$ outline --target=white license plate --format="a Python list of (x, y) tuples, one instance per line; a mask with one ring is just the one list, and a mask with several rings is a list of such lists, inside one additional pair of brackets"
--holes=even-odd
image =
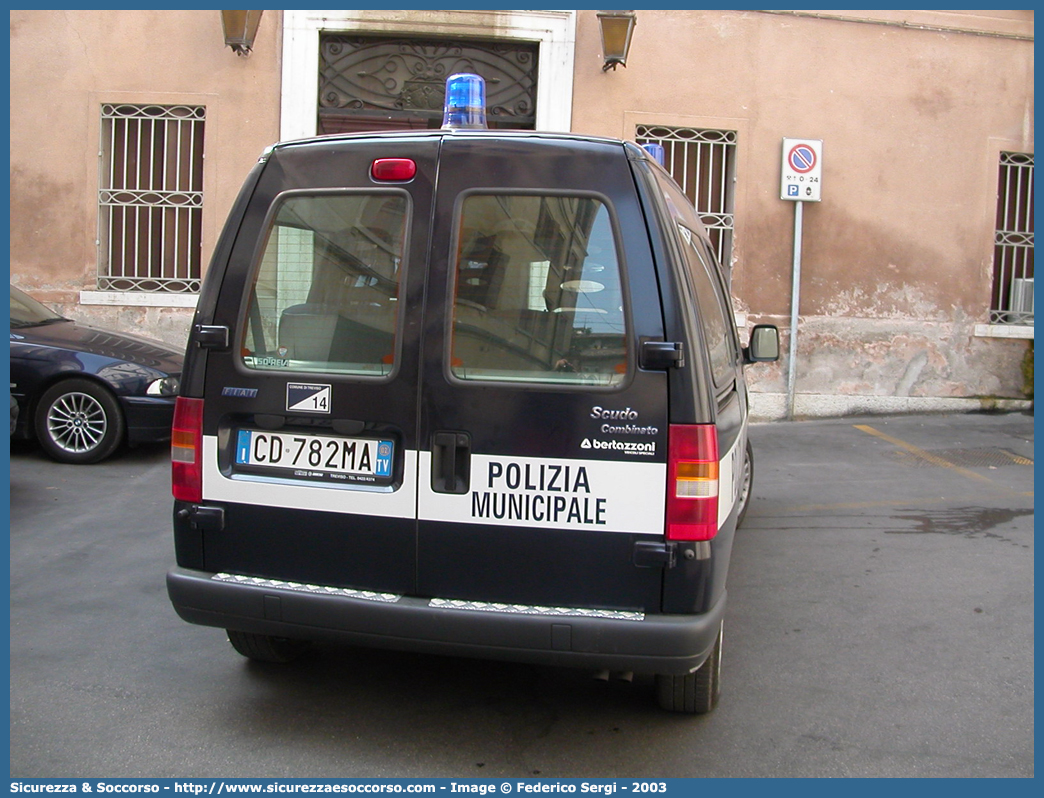
[(309, 472), (301, 475), (339, 474), (382, 478), (391, 477), (394, 447), (393, 441), (329, 436), (304, 433), (271, 432), (258, 430), (238, 430), (235, 460), (238, 465), (276, 469), (291, 469), (297, 472)]

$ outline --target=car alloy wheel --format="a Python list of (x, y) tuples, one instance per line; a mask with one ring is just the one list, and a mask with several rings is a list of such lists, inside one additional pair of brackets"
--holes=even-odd
[(51, 387), (41, 398), (36, 420), (38, 438), (46, 453), (55, 460), (71, 463), (94, 463), (110, 455), (119, 444), (123, 434), (123, 420), (117, 401), (107, 390), (87, 380), (77, 379), (63, 382)]

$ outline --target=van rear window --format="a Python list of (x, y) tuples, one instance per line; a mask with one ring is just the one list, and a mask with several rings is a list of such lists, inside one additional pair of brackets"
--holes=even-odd
[(616, 243), (608, 209), (602, 202), (592, 197), (495, 194), (468, 196), (462, 203), (456, 262), (451, 369), (457, 379), (610, 386), (622, 383), (628, 371), (626, 315)]
[(254, 277), (241, 356), (246, 368), (383, 376), (393, 371), (396, 348), (397, 306), (408, 205), (407, 196), (397, 193), (369, 194), (343, 193), (287, 197), (280, 203), (272, 219), (261, 261)]

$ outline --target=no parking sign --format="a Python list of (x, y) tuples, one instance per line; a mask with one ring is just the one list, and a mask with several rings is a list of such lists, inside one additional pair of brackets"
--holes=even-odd
[(789, 139), (784, 137), (782, 152), (781, 199), (796, 201), (820, 201), (822, 162), (822, 140)]

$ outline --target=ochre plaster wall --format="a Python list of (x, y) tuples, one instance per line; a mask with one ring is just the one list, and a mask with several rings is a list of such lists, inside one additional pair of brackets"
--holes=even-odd
[[(627, 67), (603, 73), (595, 12), (579, 13), (572, 127), (578, 132), (634, 138), (638, 122), (738, 131), (734, 273), (737, 310), (749, 312), (749, 322), (768, 321), (789, 327), (795, 204), (779, 199), (782, 138), (823, 139), (822, 203), (804, 203), (802, 268), (796, 390), (800, 393), (896, 396), (1022, 396), (1021, 362), (1027, 342), (974, 337), (974, 326), (988, 321), (999, 151), (1033, 152), (1033, 41), (1011, 37), (1032, 36), (1032, 12), (922, 13), (915, 29), (901, 12), (878, 15), (877, 23), (756, 12), (702, 11), (639, 11)], [(756, 388), (763, 391), (785, 391), (785, 358), (778, 367), (751, 369)], [(998, 35), (945, 30), (957, 26)]]
[(95, 288), (100, 112), (102, 102), (201, 104), (207, 107), (204, 179), (203, 257), (206, 264), (226, 215), (246, 174), (265, 147), (278, 138), (280, 12), (264, 12), (252, 55), (240, 58), (224, 45), (219, 11), (11, 11), (11, 221), (10, 252), (12, 281), (62, 312), (111, 327), (142, 332), (183, 345), (192, 313), (188, 308), (79, 305), (80, 290)]
[[(641, 10), (627, 67), (603, 74), (596, 12), (577, 12), (571, 130), (632, 139), (637, 123), (736, 130), (738, 134), (733, 275), (737, 309), (749, 322), (776, 322), (784, 331), (784, 358), (777, 364), (749, 370), (754, 392), (778, 395), (786, 390), (794, 205), (779, 199), (782, 138), (823, 139), (823, 202), (805, 204), (796, 393), (810, 399), (828, 396), (882, 398), (1022, 397), (1025, 341), (980, 337), (975, 329), (988, 321), (999, 152), (1033, 152), (1033, 12), (790, 12)], [(82, 291), (95, 288), (99, 117), (102, 102), (203, 104), (207, 106), (203, 257), (207, 263), (224, 220), (246, 173), (280, 129), (282, 13), (265, 11), (252, 56), (240, 58), (223, 45), (218, 11), (11, 11), (11, 269), (13, 281), (70, 316), (183, 344), (192, 312), (187, 307), (79, 304)]]

